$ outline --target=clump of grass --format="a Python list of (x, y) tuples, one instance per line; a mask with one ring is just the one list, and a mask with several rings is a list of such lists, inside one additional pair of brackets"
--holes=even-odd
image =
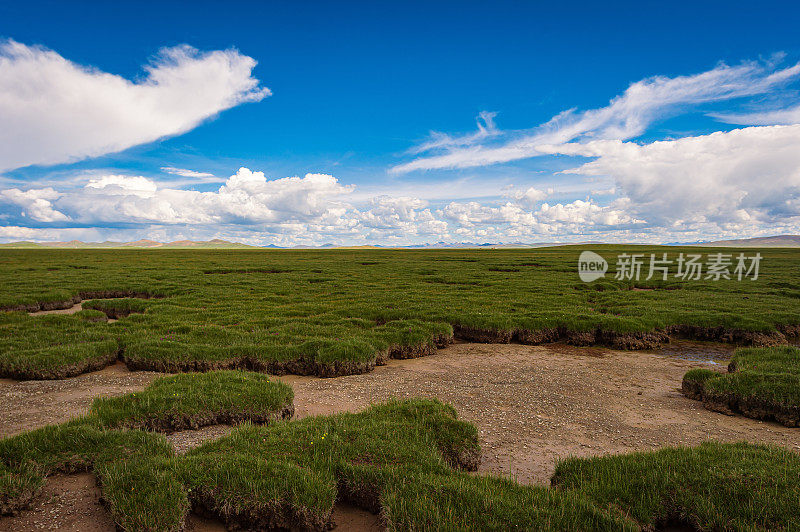
[(683, 377), (682, 386), (682, 392), (688, 397), (694, 399), (702, 400), (703, 391), (706, 381), (718, 377), (723, 374), (715, 371), (703, 368), (697, 368), (688, 371)]
[(176, 473), (178, 468), (174, 459), (163, 457), (149, 457), (141, 460), (120, 460), (98, 464), (95, 469), (95, 473), (101, 481), (104, 498), (108, 501), (112, 517), (119, 528), (126, 531), (176, 532), (182, 530), (190, 507), (189, 492)]
[(83, 418), (62, 425), (45, 427), (0, 441), (0, 514), (11, 514), (25, 508), (43, 485), (45, 477), (56, 472), (69, 473), (93, 469), (105, 464), (122, 460), (147, 460), (157, 457), (170, 457), (173, 453), (172, 447), (163, 436), (139, 431), (107, 431), (92, 425), (89, 419)]
[(800, 351), (797, 347), (784, 346), (767, 349), (761, 348), (742, 348), (737, 350), (731, 360), (728, 371), (749, 371), (761, 373), (783, 373), (800, 374)]
[(35, 495), (40, 489), (44, 481), (43, 476), (35, 463), (31, 462), (24, 462), (14, 467), (10, 467), (5, 464), (0, 463), (0, 515), (10, 515), (24, 507)]
[(204, 513), (215, 515), (225, 522), (240, 528), (259, 530), (283, 529), (326, 530), (330, 519), (330, 513), (337, 496), (336, 485), (325, 473), (284, 461), (237, 453), (232, 455), (201, 454), (189, 456), (182, 460), (178, 469), (181, 479), (190, 491), (193, 505)]
[(163, 432), (192, 429), (214, 424), (238, 424), (245, 421), (260, 423), (289, 418), (294, 414), (292, 387), (261, 374), (241, 371), (217, 371), (200, 374), (183, 374), (156, 379), (144, 391), (113, 398), (99, 398), (94, 400), (91, 409), (91, 414), (101, 426), (108, 428), (132, 428)]
[(724, 444), (708, 442), (693, 448), (669, 448), (651, 452), (583, 459), (569, 459), (558, 463), (552, 482), (560, 490), (571, 490), (587, 497), (600, 507), (631, 516), (643, 527), (650, 529), (672, 524), (687, 525), (697, 530), (792, 530), (800, 527), (800, 515), (797, 511), (797, 502), (800, 498), (800, 455), (779, 448), (746, 444)]
[(800, 348), (786, 347), (740, 349), (736, 351), (729, 365), (729, 373), (725, 374), (703, 370), (691, 370), (684, 376), (682, 390), (690, 398), (701, 400), (707, 408), (728, 414), (739, 413), (752, 418), (776, 421), (790, 427), (800, 426)]
[(183, 476), (191, 480), (193, 494), (199, 489), (203, 508), (224, 520), (230, 526), (286, 527), (297, 526), (320, 531), (331, 525), (331, 514), (337, 497), (382, 515), (389, 529), (444, 529), (537, 528), (559, 530), (574, 524), (583, 529), (601, 528), (618, 530), (622, 522), (578, 497), (553, 493), (545, 489), (523, 487), (513, 482), (465, 475), (459, 471), (477, 469), (479, 452), (475, 427), (457, 419), (454, 409), (435, 400), (389, 401), (360, 413), (311, 418), (265, 427), (243, 426), (230, 435), (189, 452), (184, 463)]
[(8, 352), (0, 359), (0, 371), (4, 376), (22, 380), (35, 379), (61, 379), (75, 376), (91, 371), (102, 369), (118, 360), (120, 349), (117, 341), (112, 339), (103, 339), (94, 335), (84, 335), (87, 339), (74, 343), (57, 344), (46, 347), (21, 349)]

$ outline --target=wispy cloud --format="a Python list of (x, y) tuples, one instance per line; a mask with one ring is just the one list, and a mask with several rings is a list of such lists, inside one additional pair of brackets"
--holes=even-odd
[[(774, 61), (766, 62), (746, 62), (736, 66), (722, 64), (711, 70), (694, 75), (673, 77), (656, 76), (633, 83), (624, 93), (612, 99), (606, 107), (579, 112), (573, 109), (562, 112), (547, 122), (527, 131), (506, 133), (504, 142), (496, 143), (481, 142), (488, 138), (481, 129), (469, 136), (453, 138), (442, 134), (411, 152), (431, 154), (391, 168), (391, 173), (403, 173), (419, 170), (474, 167), (506, 162), (542, 155), (539, 146), (600, 139), (628, 140), (641, 135), (654, 121), (674, 114), (687, 107), (706, 103), (762, 94), (799, 77), (800, 63), (781, 69), (776, 69)], [(492, 124), (492, 137), (499, 137), (500, 133)]]
[(214, 174), (206, 172), (200, 172), (182, 168), (172, 167), (166, 166), (168, 167), (161, 167), (161, 170), (165, 172), (173, 175), (177, 175), (182, 177), (197, 178), (211, 178), (215, 177)]
[(800, 123), (800, 105), (787, 108), (762, 112), (735, 114), (715, 114), (714, 117), (722, 121), (733, 124), (744, 125), (790, 125)]
[(460, 136), (452, 136), (441, 132), (431, 131), (429, 140), (419, 145), (408, 150), (408, 154), (417, 154), (438, 149), (450, 148), (473, 145), (481, 141), (500, 135), (501, 133), (496, 126), (494, 120), (497, 113), (486, 111), (481, 111), (476, 119), (477, 131), (468, 135)]

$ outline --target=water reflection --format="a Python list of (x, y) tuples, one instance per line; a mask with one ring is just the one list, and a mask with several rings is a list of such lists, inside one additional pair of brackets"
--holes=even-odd
[(658, 349), (650, 351), (660, 356), (693, 362), (700, 362), (714, 365), (727, 366), (732, 356), (736, 346), (728, 344), (713, 342), (702, 342), (687, 340), (673, 340), (669, 343), (664, 345)]

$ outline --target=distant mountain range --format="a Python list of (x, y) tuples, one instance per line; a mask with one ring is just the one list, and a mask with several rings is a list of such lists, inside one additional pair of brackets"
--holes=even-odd
[(694, 246), (715, 247), (748, 247), (771, 248), (793, 248), (800, 247), (800, 235), (779, 235), (777, 236), (761, 237), (753, 238), (715, 241), (710, 242), (690, 244)]
[[(183, 249), (331, 249), (339, 248), (350, 249), (384, 249), (393, 247), (376, 245), (350, 246), (339, 246), (329, 243), (318, 246), (295, 246), (291, 248), (282, 247), (272, 244), (264, 246), (255, 246), (218, 239), (203, 241), (183, 240), (165, 243), (144, 239), (131, 242), (84, 242), (76, 240), (65, 242), (38, 242), (24, 241), (0, 244), (0, 248), (31, 249), (53, 248), (82, 249), (112, 248)], [(800, 235), (781, 235), (777, 236), (732, 240), (688, 243), (671, 243), (666, 245), (718, 247), (760, 247), (764, 248), (777, 247), (793, 248), (800, 247)], [(409, 249), (511, 248), (534, 248), (567, 245), (581, 245), (604, 244), (598, 240), (570, 243), (524, 243), (520, 242), (508, 243), (450, 243), (442, 242), (397, 247)]]
[(166, 243), (143, 239), (131, 242), (115, 242), (111, 241), (101, 242), (84, 242), (76, 240), (65, 242), (38, 242), (23, 241), (4, 244), (0, 244), (1, 248), (67, 248), (78, 249), (101, 248), (144, 248), (177, 249), (199, 248), (204, 249), (230, 249), (257, 248), (257, 247), (244, 244), (231, 242), (220, 239), (215, 239), (207, 241), (197, 241), (183, 240)]

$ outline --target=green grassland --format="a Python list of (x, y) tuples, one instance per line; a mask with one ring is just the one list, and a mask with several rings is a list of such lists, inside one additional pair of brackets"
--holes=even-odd
[[(604, 344), (619, 348), (650, 348), (674, 335), (755, 345), (779, 345), (800, 326), (800, 250), (763, 250), (759, 280), (644, 281), (613, 280), (614, 257), (621, 252), (654, 253), (712, 253), (719, 249), (591, 246), (610, 261), (611, 274), (588, 285), (577, 279), (577, 257), (586, 246), (532, 249), (418, 250), (0, 250), (0, 307), (9, 311), (0, 313), (0, 376), (24, 379), (64, 378), (96, 369), (120, 358), (132, 368), (175, 372), (238, 368), (269, 372), (332, 376), (365, 372), (389, 358), (422, 356), (445, 344), (455, 336), (473, 341), (541, 343), (560, 339), (579, 345)], [(28, 316), (26, 311), (69, 307), (83, 298), (85, 310), (76, 315)], [(102, 315), (120, 320), (106, 324)]]
[(740, 413), (748, 417), (779, 422), (790, 427), (800, 427), (800, 348), (784, 346), (768, 348), (741, 348), (736, 351), (729, 365), (729, 373), (723, 373), (702, 369), (697, 369), (687, 372), (683, 380), (682, 389), (687, 396), (702, 401), (707, 408), (728, 414)]

